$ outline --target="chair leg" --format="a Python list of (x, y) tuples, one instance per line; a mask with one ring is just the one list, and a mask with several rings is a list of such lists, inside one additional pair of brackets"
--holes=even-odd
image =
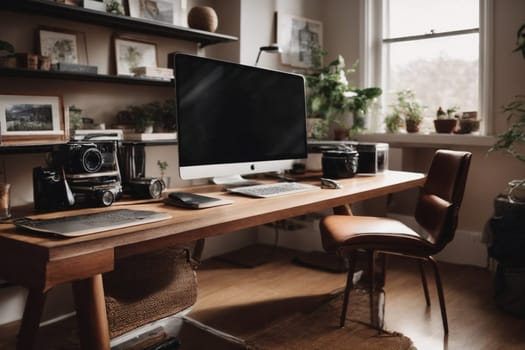
[(428, 286), (424, 268), (423, 264), (423, 260), (418, 260), (421, 277), (422, 282), (425, 296), (427, 307), (430, 306), (430, 300)]
[(370, 313), (370, 321), (372, 325), (376, 325), (376, 321), (375, 323), (376, 318), (374, 314), (374, 299), (376, 286), (375, 269), (375, 251), (369, 249), (368, 254), (368, 260), (369, 276), (370, 286), (369, 291)]
[(355, 251), (348, 254), (348, 262), (349, 262), (347, 278), (344, 294), (343, 306), (342, 311), (340, 318), (340, 326), (342, 329), (345, 325), (346, 316), (350, 292), (353, 287), (353, 278), (355, 270), (357, 256)]
[(449, 331), (448, 327), (448, 323), (445, 304), (443, 289), (440, 275), (437, 263), (432, 257), (428, 257), (428, 259), (432, 264), (435, 273), (436, 285), (438, 293), (440, 305), (443, 324), (444, 332), (447, 335)]

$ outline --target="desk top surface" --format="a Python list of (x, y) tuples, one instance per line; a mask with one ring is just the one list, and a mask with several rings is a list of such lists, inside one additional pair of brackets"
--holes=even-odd
[[(221, 198), (233, 200), (234, 204), (204, 209), (185, 209), (171, 206), (158, 202), (134, 204), (119, 202), (108, 208), (91, 208), (42, 214), (36, 217), (45, 218), (89, 213), (104, 210), (112, 210), (124, 207), (142, 210), (153, 210), (171, 214), (172, 218), (167, 220), (92, 234), (73, 238), (62, 238), (41, 234), (29, 234), (16, 232), (13, 224), (0, 224), (0, 255), (15, 250), (21, 251), (25, 254), (36, 254), (45, 260), (52, 261), (108, 249), (124, 249), (157, 240), (167, 239), (165, 243), (176, 244), (192, 242), (198, 239), (221, 234), (339, 206), (423, 185), (425, 176), (420, 173), (388, 171), (374, 176), (358, 176), (340, 181), (344, 188), (338, 189), (322, 189), (299, 193), (289, 194), (272, 198), (252, 198), (225, 193), (219, 186), (210, 185), (171, 189), (199, 193)], [(319, 184), (318, 176), (316, 179), (303, 179), (305, 183)]]

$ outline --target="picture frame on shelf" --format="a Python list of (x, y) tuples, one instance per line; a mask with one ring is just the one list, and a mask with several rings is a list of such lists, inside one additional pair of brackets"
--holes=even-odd
[(301, 17), (281, 13), (277, 13), (277, 42), (282, 51), (281, 56), (282, 63), (293, 67), (308, 68), (312, 67), (312, 49), (316, 47), (322, 48), (323, 28), (323, 22)]
[(0, 135), (2, 144), (30, 144), (66, 141), (67, 135), (65, 129), (66, 124), (62, 100), (61, 96), (40, 96), (20, 95), (0, 94)]
[(72, 31), (64, 29), (48, 27), (41, 27), (37, 29), (37, 38), (39, 54), (50, 58), (51, 64), (63, 63), (70, 64), (87, 64), (88, 62), (85, 35), (83, 32)]
[(83, 0), (83, 7), (87, 9), (108, 13), (116, 15), (125, 15), (125, 11), (124, 7), (123, 0)]
[(83, 7), (86, 9), (88, 9), (102, 12), (106, 12), (106, 5), (104, 1), (102, 0), (84, 0), (83, 3)]
[(114, 37), (115, 60), (116, 64), (116, 74), (119, 75), (134, 76), (133, 68), (141, 67), (158, 67), (157, 54), (157, 46), (155, 43), (123, 37)]
[(130, 16), (133, 17), (162, 22), (170, 24), (174, 24), (174, 13), (181, 10), (181, 0), (128, 0), (128, 11)]

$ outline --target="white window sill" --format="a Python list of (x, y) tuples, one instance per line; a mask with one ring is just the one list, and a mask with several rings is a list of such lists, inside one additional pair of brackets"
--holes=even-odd
[(496, 142), (496, 138), (493, 136), (486, 136), (467, 134), (460, 135), (456, 134), (439, 134), (435, 133), (425, 134), (414, 133), (416, 134), (396, 133), (376, 133), (374, 134), (368, 134), (354, 135), (353, 138), (358, 141), (365, 142), (383, 142), (387, 143), (392, 147), (443, 147), (458, 146), (491, 147)]

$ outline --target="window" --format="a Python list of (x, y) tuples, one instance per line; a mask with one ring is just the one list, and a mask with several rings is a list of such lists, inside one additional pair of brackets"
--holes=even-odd
[[(383, 118), (390, 110), (389, 106), (395, 103), (397, 91), (409, 89), (415, 92), (416, 96), (426, 107), (424, 120), (419, 132), (434, 132), (433, 120), (440, 105), (444, 110), (457, 106), (460, 112), (467, 111), (477, 111), (482, 120), (486, 120), (486, 112), (490, 106), (490, 98), (487, 87), (489, 78), (487, 72), (484, 68), (487, 64), (487, 24), (485, 17), (490, 0), (376, 0), (372, 1), (362, 0), (362, 7), (365, 12), (363, 52), (360, 60), (365, 71), (362, 82), (367, 86), (381, 86), (383, 90), (381, 113), (374, 117), (370, 126), (373, 131), (384, 131)], [(482, 132), (487, 131), (482, 126)]]

